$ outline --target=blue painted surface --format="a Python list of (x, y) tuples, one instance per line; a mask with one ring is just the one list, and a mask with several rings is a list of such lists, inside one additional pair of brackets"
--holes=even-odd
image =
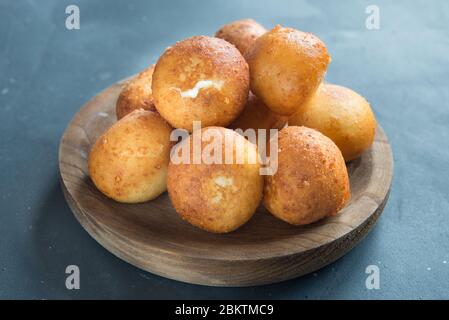
[[(449, 2), (441, 1), (207, 1), (67, 1), (47, 0), (43, 1), (0, 1), (0, 298), (255, 298), (322, 299), (449, 298), (449, 54)], [(156, 276), (133, 267), (115, 257), (90, 238), (77, 222), (65, 202), (59, 186), (57, 156), (59, 140), (66, 125), (82, 104), (101, 90), (120, 79), (135, 73), (156, 60), (166, 46), (186, 37), (199, 34), (212, 34), (224, 23), (249, 16), (270, 27), (277, 23), (315, 33), (326, 42), (333, 59), (326, 80), (350, 87), (361, 93), (371, 102), (378, 120), (387, 132), (394, 151), (395, 173), (390, 199), (378, 224), (362, 243), (340, 260), (314, 274), (274, 285), (248, 288), (214, 288), (185, 284)], [(75, 264), (81, 268), (81, 291), (68, 291), (65, 287), (65, 266)], [(81, 12), (81, 30), (70, 31), (65, 28), (65, 6), (77, 3)], [(365, 289), (365, 268), (373, 263), (380, 267), (381, 290)], [(365, 9), (368, 4), (377, 4), (380, 10), (380, 29), (372, 31), (365, 29)]]

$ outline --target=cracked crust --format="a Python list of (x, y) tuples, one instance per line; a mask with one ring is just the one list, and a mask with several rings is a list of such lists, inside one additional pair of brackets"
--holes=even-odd
[[(157, 62), (153, 76), (152, 90), (157, 110), (172, 126), (193, 131), (193, 121), (201, 121), (203, 127), (212, 126), (227, 126), (238, 116), (243, 109), (247, 100), (249, 89), (249, 70), (246, 62), (238, 50), (231, 44), (221, 39), (204, 36), (196, 36), (177, 43), (166, 50)], [(182, 97), (181, 93), (193, 89), (199, 81), (210, 81), (223, 84), (219, 86), (211, 86), (200, 89), (195, 97)]]
[[(262, 198), (263, 188), (263, 176), (259, 175), (260, 162), (251, 163), (247, 160), (249, 156), (257, 157), (257, 147), (232, 130), (219, 127), (209, 127), (201, 129), (202, 136), (201, 147), (203, 151), (208, 145), (214, 143), (203, 136), (207, 131), (214, 130), (216, 135), (222, 137), (222, 142), (227, 141), (227, 146), (233, 146), (233, 154), (243, 151), (245, 161), (241, 164), (233, 163), (225, 165), (225, 143), (219, 145), (222, 149), (221, 164), (207, 164), (203, 161), (199, 164), (174, 164), (171, 160), (168, 170), (167, 187), (170, 199), (175, 209), (182, 218), (195, 226), (214, 233), (224, 233), (232, 231), (243, 225), (252, 217)], [(193, 160), (192, 141), (192, 135), (176, 147), (181, 148), (182, 144), (190, 143), (186, 149), (191, 151), (191, 160)]]

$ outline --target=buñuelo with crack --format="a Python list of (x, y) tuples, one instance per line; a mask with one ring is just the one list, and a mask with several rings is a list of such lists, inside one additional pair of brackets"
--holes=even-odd
[[(332, 86), (323, 82), (330, 56), (324, 43), (316, 36), (290, 28), (277, 27), (255, 38), (243, 54), (226, 40), (205, 36), (186, 39), (167, 49), (153, 68), (99, 95), (106, 100), (101, 105), (101, 99), (88, 103), (70, 124), (61, 142), (60, 156), (61, 176), (65, 194), (75, 211), (84, 212), (84, 217), (78, 217), (85, 228), (108, 249), (126, 260), (147, 270), (177, 279), (199, 283), (222, 285), (232, 284), (243, 285), (277, 281), (308, 272), (339, 257), (363, 237), (377, 218), (387, 198), (392, 176), (391, 150), (367, 102), (348, 89), (322, 90)], [(220, 268), (241, 260), (262, 265), (272, 259), (279, 264), (289, 256), (300, 259), (310, 249), (324, 250), (340, 241), (349, 241), (347, 247), (322, 254), (322, 262), (296, 260), (297, 269), (267, 278), (259, 275), (250, 276), (245, 266), (233, 276), (217, 270), (208, 275), (199, 273), (180, 276), (180, 269), (167, 271), (146, 259), (161, 254), (169, 266), (177, 253), (186, 246), (196, 244), (202, 238), (205, 244), (184, 252), (194, 265), (203, 259), (215, 261)], [(201, 121), (202, 139), (199, 144), (209, 151), (200, 153), (200, 163), (173, 163), (171, 155), (180, 145), (194, 139), (193, 121)], [(130, 232), (136, 237), (129, 247), (156, 237), (151, 232), (161, 220), (172, 225), (161, 229), (167, 232), (156, 246), (159, 253), (148, 249), (145, 255), (123, 253), (125, 243), (116, 243), (120, 234)], [(73, 125), (89, 130), (95, 128), (94, 140), (83, 145), (87, 160), (67, 156), (67, 147), (81, 148), (79, 138), (73, 138)], [(94, 209), (85, 210), (86, 197), (78, 192), (91, 181), (105, 196)], [(233, 131), (235, 123), (247, 130), (281, 129), (270, 140), (262, 139), (254, 141)], [(74, 191), (73, 177), (69, 178), (67, 166), (79, 166), (83, 182)], [(272, 253), (256, 253), (250, 246), (267, 241), (276, 248)], [(111, 115), (107, 124), (91, 124), (97, 120), (95, 112)], [(276, 162), (275, 172), (261, 176), (259, 168)], [(202, 230), (194, 231), (170, 214), (175, 211), (184, 220)], [(118, 221), (131, 220), (116, 229), (106, 222), (111, 216)], [(261, 109), (257, 117), (251, 118), (245, 111), (248, 106)], [(243, 162), (227, 161), (225, 155), (230, 152), (236, 160), (243, 153)], [(168, 240), (175, 229), (185, 234), (177, 236), (175, 242)], [(287, 250), (290, 241), (301, 245), (292, 251)], [(181, 239), (187, 240), (189, 234), (193, 236), (182, 245), (172, 245)], [(256, 162), (248, 162), (249, 154), (256, 154)], [(272, 150), (266, 158), (260, 155), (264, 149)], [(220, 249), (224, 252), (211, 254), (210, 248)], [(374, 186), (371, 179), (377, 179), (382, 185)], [(358, 167), (368, 170), (365, 177)], [(154, 214), (155, 210), (163, 211), (166, 215)], [(352, 210), (366, 211), (358, 216)], [(246, 233), (251, 239), (239, 239)], [(116, 208), (122, 211), (113, 217)], [(371, 125), (360, 126), (364, 121)]]

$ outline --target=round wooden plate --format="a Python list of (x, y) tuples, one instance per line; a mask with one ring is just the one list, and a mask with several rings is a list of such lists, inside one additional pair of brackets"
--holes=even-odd
[(218, 286), (244, 286), (268, 284), (294, 278), (314, 271), (336, 260), (356, 245), (372, 228), (382, 211), (387, 200), (392, 179), (393, 168), (392, 153), (386, 135), (379, 126), (374, 144), (362, 157), (348, 164), (352, 195), (352, 200), (337, 217), (328, 218), (308, 226), (297, 227), (289, 225), (273, 217), (261, 206), (253, 218), (245, 225), (236, 231), (223, 235), (207, 233), (188, 224), (179, 217), (171, 205), (166, 193), (152, 201), (136, 205), (120, 204), (102, 195), (94, 186), (88, 176), (87, 157), (91, 146), (102, 133), (116, 121), (115, 103), (124, 81), (109, 87), (89, 101), (76, 115), (69, 124), (61, 140), (59, 152), (59, 161), (62, 189), (70, 207), (81, 224), (93, 238), (108, 250), (122, 259), (140, 268), (165, 277), (191, 283)]

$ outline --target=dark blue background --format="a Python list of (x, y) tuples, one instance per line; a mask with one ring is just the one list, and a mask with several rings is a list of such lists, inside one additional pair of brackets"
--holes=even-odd
[[(449, 104), (449, 1), (224, 1), (199, 0), (173, 1), (12, 1), (0, 1), (0, 298), (317, 298), (321, 299), (372, 298), (449, 298)], [(353, 88), (370, 100), (378, 120), (387, 132), (393, 148), (395, 163), (395, 174), (390, 200), (378, 224), (361, 244), (337, 262), (311, 275), (275, 285), (246, 288), (215, 288), (185, 284), (156, 276), (133, 267), (115, 257), (90, 238), (77, 222), (65, 202), (59, 186), (57, 155), (59, 140), (69, 120), (86, 101), (109, 85), (142, 69), (156, 60), (165, 47), (188, 36), (214, 33), (223, 23), (250, 16), (270, 28), (277, 23), (315, 33), (326, 42), (333, 59), (326, 80)], [(75, 264), (81, 268), (81, 290), (71, 292), (65, 288), (65, 266)], [(81, 12), (81, 30), (70, 31), (65, 28), (65, 6), (77, 3)], [(380, 266), (381, 290), (365, 289), (365, 269), (370, 263)], [(374, 3), (380, 7), (380, 30), (369, 31), (365, 27), (365, 7)]]

